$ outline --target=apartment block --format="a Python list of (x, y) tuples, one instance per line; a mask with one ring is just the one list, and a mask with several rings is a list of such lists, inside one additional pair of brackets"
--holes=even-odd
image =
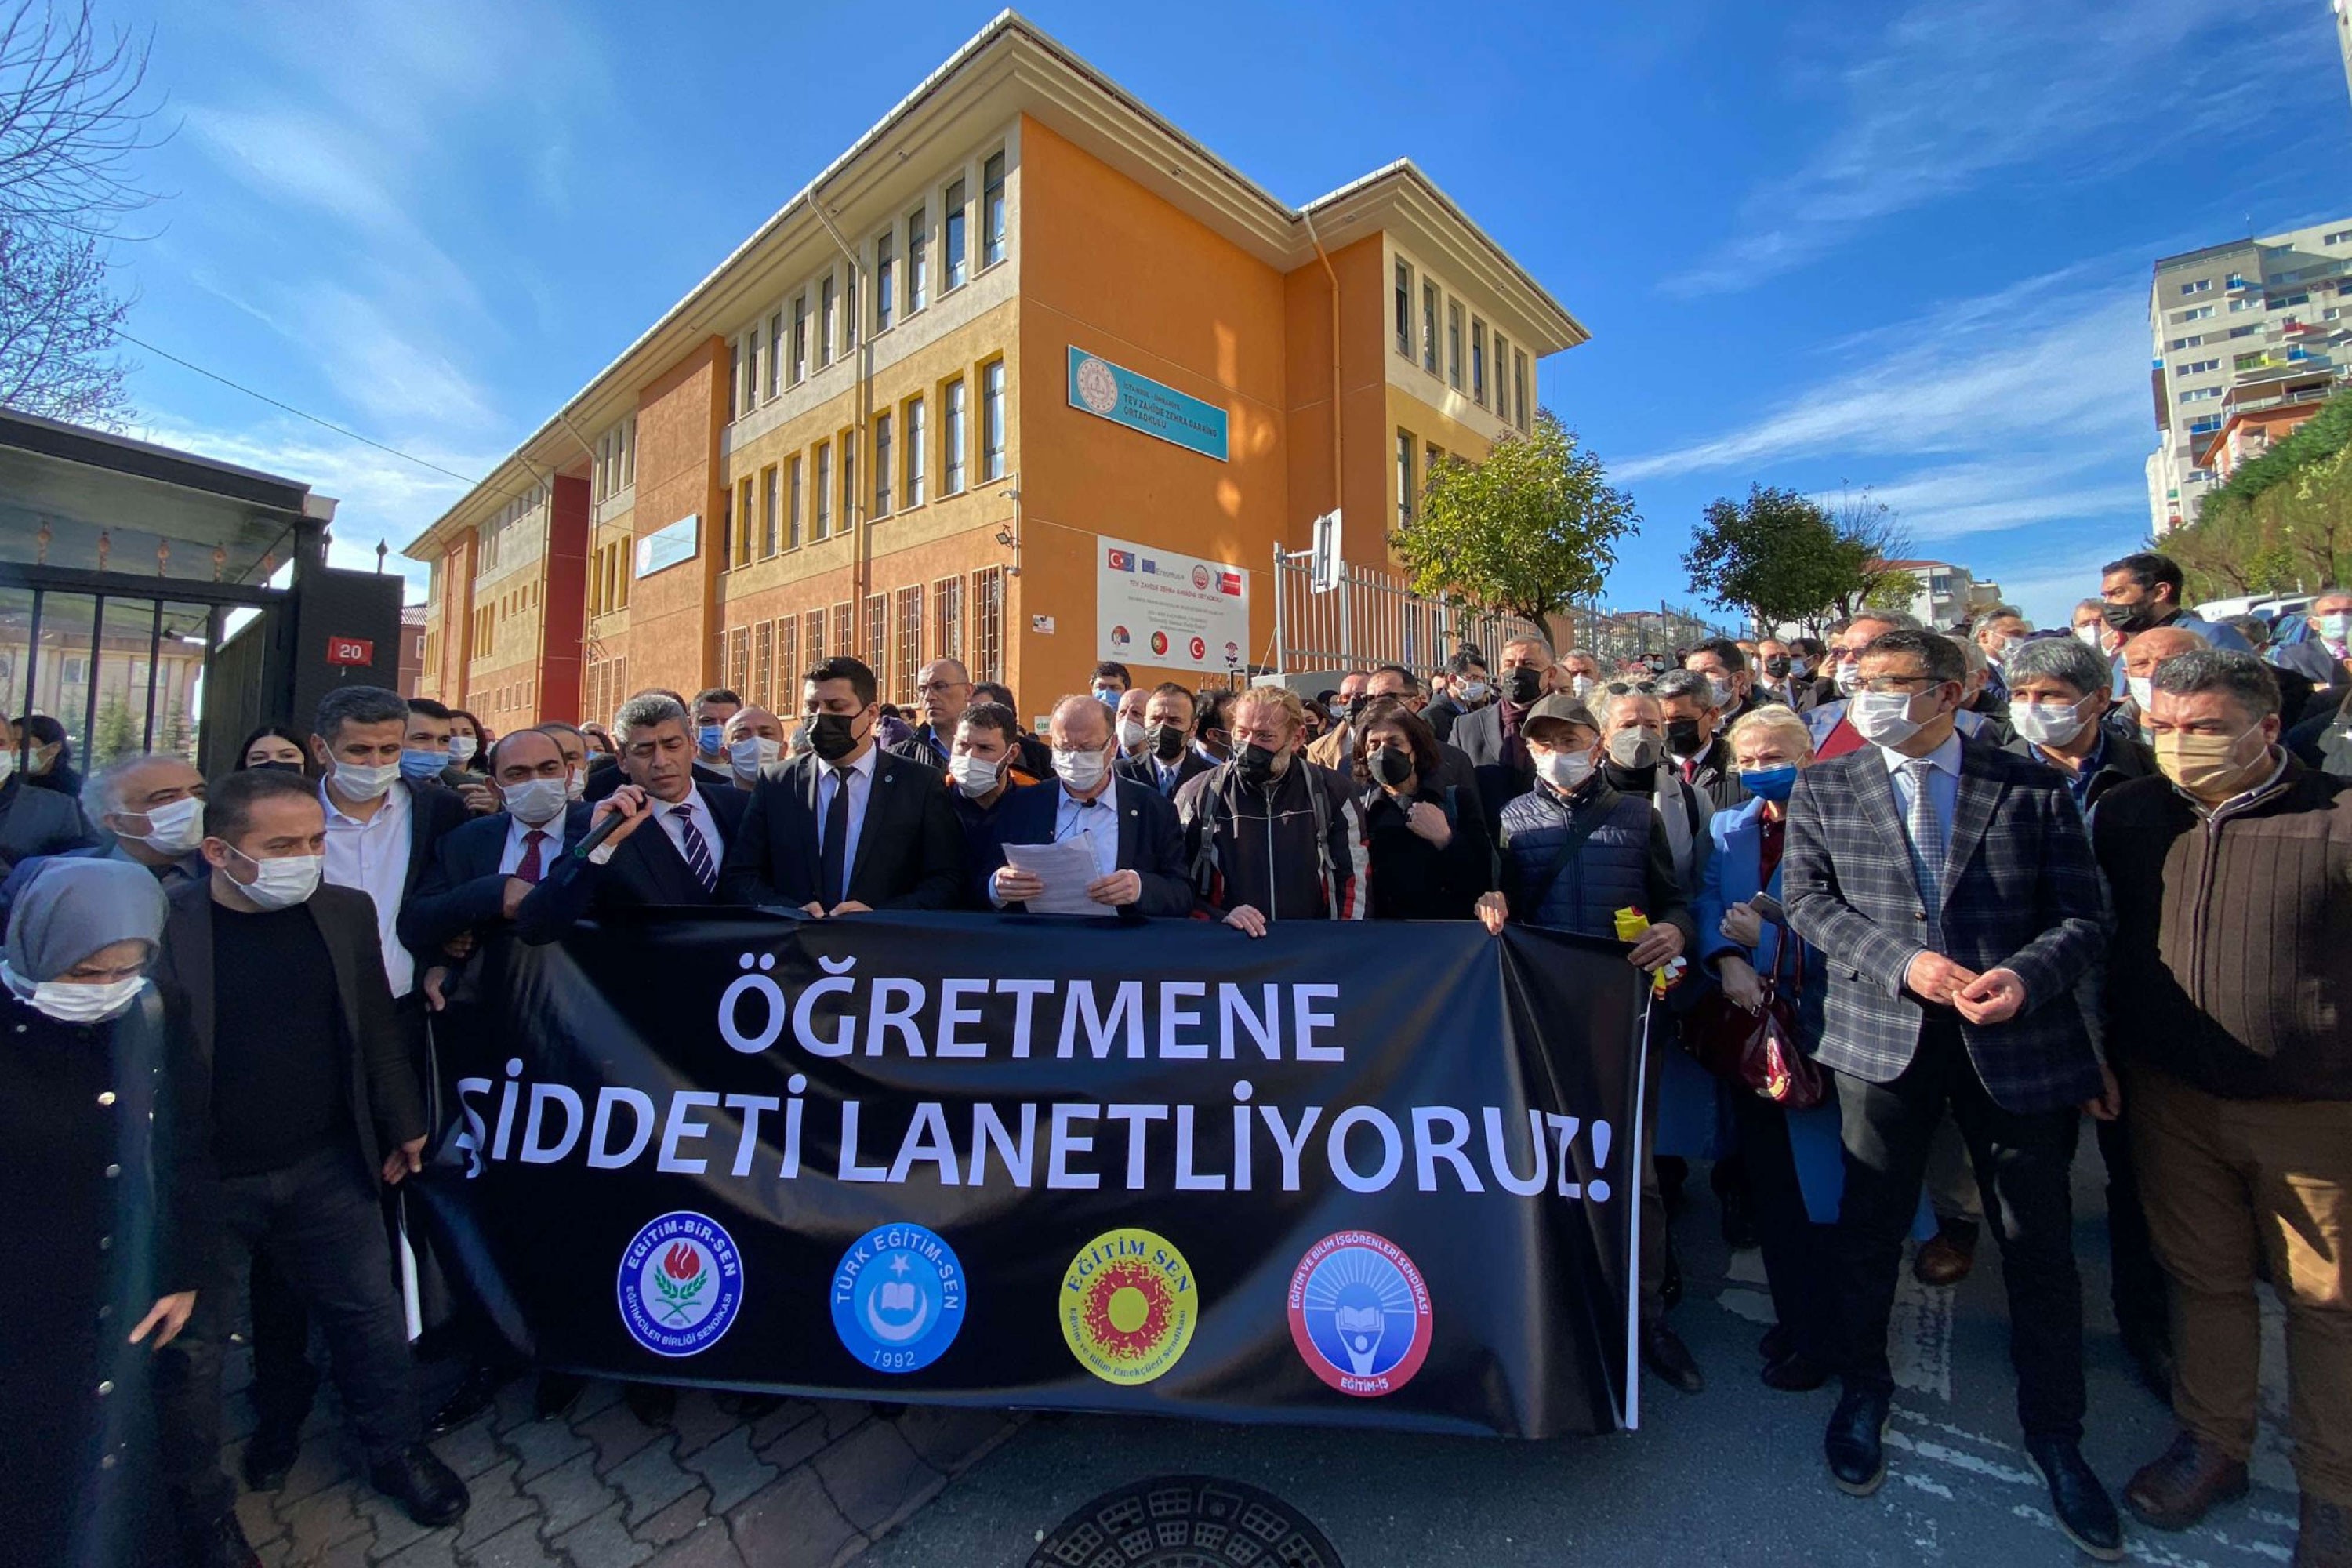
[(1538, 363), (1587, 338), (1573, 317), (1408, 161), (1391, 164), (1299, 208), (1275, 198), (1016, 14), (995, 18), (627, 348), (406, 551), (432, 566), (423, 689), (504, 729), (543, 717), (607, 716), (632, 691), (726, 683), (772, 709), (798, 708), (801, 671), (826, 656), (852, 652), (876, 668), (886, 699), (911, 703), (919, 664), (945, 654), (1020, 690), (1032, 720), (1110, 656), (1147, 680), (1217, 678), (1257, 661), (1273, 634), (1273, 552), (1307, 546), (1318, 514), (1341, 508), (1349, 560), (1390, 564), (1389, 529), (1409, 522), (1432, 463), (1472, 459), (1533, 423)]
[(2195, 519), (2201, 500), (2252, 442), (2270, 439), (2307, 416), (2345, 380), (2352, 345), (2352, 216), (2280, 235), (2234, 241), (2157, 261), (2148, 310), (2153, 345), (2151, 381), (2158, 444), (2146, 464), (2152, 532), (2158, 536)]

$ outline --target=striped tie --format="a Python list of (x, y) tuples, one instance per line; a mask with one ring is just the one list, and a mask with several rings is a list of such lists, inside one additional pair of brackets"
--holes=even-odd
[(674, 814), (679, 826), (686, 860), (689, 868), (707, 893), (715, 891), (718, 880), (716, 868), (707, 843), (695, 826), (692, 805), (681, 805)]
[(1911, 777), (1911, 793), (1906, 825), (1918, 889), (1927, 911), (1930, 944), (1941, 950), (1940, 910), (1942, 900), (1942, 874), (1948, 844), (1930, 792), (1929, 782), (1936, 771), (1928, 759), (1922, 757), (1906, 760), (1902, 768)]

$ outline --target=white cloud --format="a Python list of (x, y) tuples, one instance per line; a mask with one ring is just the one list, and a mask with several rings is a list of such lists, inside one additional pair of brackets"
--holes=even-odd
[(2070, 180), (2090, 166), (2125, 166), (2176, 153), (2273, 109), (2277, 49), (2311, 27), (2308, 7), (2252, 6), (2223, 0), (1929, 0), (1896, 16), (1866, 55), (1829, 77), (1844, 105), (1811, 156), (1793, 172), (1756, 188), (1740, 208), (1738, 237), (1664, 286), (1671, 294), (1744, 289), (1799, 268), (1879, 221), (1976, 186), (1990, 178), (2063, 160)]
[(1897, 512), (1906, 531), (1917, 544), (2043, 523), (2063, 523), (2144, 507), (2147, 492), (2139, 474), (2117, 474), (2103, 453), (2029, 455), (2014, 459), (1966, 462), (1903, 474), (1872, 487), (1872, 497)]

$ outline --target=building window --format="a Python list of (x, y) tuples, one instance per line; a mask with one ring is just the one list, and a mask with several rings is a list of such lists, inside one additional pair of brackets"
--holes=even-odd
[(723, 567), (731, 564), (733, 558), (733, 508), (732, 489), (721, 492), (721, 510), (718, 531), (719, 558)]
[(2179, 291), (2183, 297), (2210, 291), (2211, 280), (2208, 279), (2179, 285)]
[(1486, 373), (1486, 331), (1485, 323), (1473, 319), (1471, 331), (1471, 386), (1474, 401), (1483, 407), (1488, 402)]
[(971, 595), (973, 610), (972, 657), (968, 665), (974, 681), (1001, 682), (1003, 679), (1003, 644), (1005, 597), (1004, 567), (983, 568), (971, 574)]
[(747, 414), (759, 404), (761, 333), (756, 330), (745, 336), (742, 366), (741, 406)]
[(757, 706), (772, 710), (772, 691), (774, 652), (774, 627), (772, 622), (762, 621), (752, 628), (752, 656), (750, 688), (742, 694), (746, 700)]
[(2329, 233), (2324, 236), (2322, 243), (2326, 246), (2352, 243), (2352, 228)]
[(740, 342), (730, 343), (729, 352), (730, 419), (739, 418), (743, 411), (740, 399), (740, 391), (741, 380), (741, 345)]
[(885, 232), (876, 239), (875, 279), (875, 330), (878, 332), (887, 331), (891, 326), (895, 306), (896, 272), (894, 233)]
[(800, 693), (799, 636), (802, 619), (794, 616), (784, 616), (776, 622), (777, 656), (775, 700), (771, 704), (771, 710), (786, 718), (798, 707)]
[(926, 308), (929, 300), (929, 237), (926, 213), (918, 208), (907, 217), (907, 309), (910, 313)]
[(966, 245), (967, 188), (964, 181), (958, 179), (948, 187), (943, 201), (943, 242), (942, 290), (947, 291), (961, 288), (969, 280), (969, 262)]
[(882, 700), (893, 700), (889, 681), (887, 623), (888, 600), (884, 593), (867, 595), (863, 601), (864, 617), (864, 638), (862, 658), (876, 676)]
[(1396, 440), (1397, 521), (1400, 529), (1411, 526), (1413, 511), (1412, 463), (1415, 438), (1411, 433), (1399, 430)]
[(1493, 338), (1492, 369), (1494, 384), (1495, 412), (1505, 423), (1511, 423), (1510, 390), (1508, 373), (1510, 363), (1510, 349), (1507, 339), (1497, 330)]
[(1001, 150), (986, 160), (983, 165), (983, 189), (982, 202), (982, 267), (991, 266), (1003, 259), (1006, 248), (1007, 209), (1005, 185), (1006, 154)]
[(2218, 370), (2220, 363), (2218, 359), (2208, 359), (2191, 363), (2183, 363), (2176, 366), (2176, 375), (2190, 375), (2203, 374)]
[(983, 398), (982, 421), (982, 481), (987, 482), (1003, 478), (1006, 470), (1005, 387), (1005, 366), (1001, 360), (985, 366), (982, 373)]
[(822, 541), (829, 535), (831, 516), (830, 500), (833, 469), (830, 444), (821, 442), (816, 445), (814, 466), (814, 507), (812, 541)]
[(857, 272), (854, 265), (845, 270), (843, 277), (843, 304), (840, 318), (841, 329), (840, 355), (846, 358), (855, 348), (859, 337), (859, 305)]
[(1412, 353), (1412, 268), (1400, 258), (1394, 264), (1394, 331), (1397, 352), (1410, 359)]
[(2183, 404), (2217, 399), (2223, 395), (2223, 389), (2218, 385), (2181, 392), (2177, 400)]
[(845, 434), (839, 443), (841, 468), (840, 511), (841, 526), (845, 530), (854, 529), (856, 516), (856, 467), (857, 449)]
[(748, 565), (753, 558), (755, 522), (755, 505), (754, 479), (747, 475), (737, 486), (738, 500), (735, 513), (738, 520), (736, 565)]
[(1454, 389), (1460, 392), (1464, 385), (1464, 353), (1463, 313), (1459, 303), (1449, 300), (1447, 307), (1447, 381)]
[(774, 556), (780, 549), (779, 523), (780, 500), (778, 469), (772, 466), (764, 469), (761, 477), (762, 497), (762, 537), (761, 554), (763, 558)]
[(1434, 443), (1427, 443), (1424, 447), (1422, 473), (1423, 483), (1425, 488), (1435, 476), (1444, 459), (1443, 449)]
[[(834, 655), (856, 655), (856, 647), (855, 633), (855, 606), (851, 602), (836, 602), (833, 609), (831, 650)], [(877, 679), (881, 672), (877, 669)]]
[(919, 585), (897, 590), (896, 685), (900, 700), (916, 700), (918, 676), (923, 658), (923, 626), (924, 589)]
[(1528, 395), (1528, 365), (1526, 353), (1514, 350), (1513, 362), (1513, 384), (1517, 426), (1523, 432), (1531, 430), (1531, 412)]
[(931, 657), (961, 660), (963, 579), (960, 575), (937, 579), (932, 585), (932, 622), (935, 632)]
[(2168, 352), (2176, 352), (2202, 345), (2202, 334), (2193, 334), (2189, 336), (2171, 340), (2168, 346)]
[(1439, 339), (1438, 318), (1438, 288), (1433, 282), (1424, 280), (1422, 287), (1423, 326), (1422, 331), (1422, 354), (1423, 370), (1433, 375), (1438, 373), (1438, 346)]
[(786, 515), (786, 548), (796, 548), (800, 545), (803, 510), (803, 459), (796, 455), (789, 460), (788, 502)]
[(874, 511), (876, 516), (887, 515), (891, 510), (890, 488), (892, 469), (891, 458), (892, 431), (892, 416), (886, 413), (877, 415), (875, 421), (876, 492)]
[(829, 365), (833, 357), (836, 323), (836, 286), (835, 277), (828, 273), (820, 283), (820, 300), (817, 336), (817, 360), (820, 367)]
[[(823, 662), (826, 656), (826, 611), (822, 608), (806, 612), (803, 618), (803, 643), (802, 658), (806, 661), (804, 668), (812, 668)], [(796, 710), (800, 707), (799, 695), (795, 690), (793, 705)], [(795, 671), (795, 687), (799, 684)]]
[(959, 378), (948, 384), (943, 390), (942, 470), (941, 495), (950, 496), (961, 493), (965, 486), (965, 447), (967, 431), (965, 383)]
[(806, 297), (803, 295), (795, 298), (793, 304), (793, 332), (791, 384), (797, 386), (807, 377), (809, 367), (809, 316)]
[(772, 400), (780, 393), (783, 343), (783, 313), (780, 309), (769, 318), (765, 395)]
[(919, 397), (906, 404), (905, 485), (906, 504), (910, 507), (923, 504), (925, 500), (927, 430), (924, 400)]

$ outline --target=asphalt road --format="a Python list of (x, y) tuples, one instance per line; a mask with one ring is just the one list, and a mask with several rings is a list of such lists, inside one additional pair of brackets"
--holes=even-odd
[[(1639, 1434), (1536, 1442), (1262, 1429), (1169, 1421), (1074, 1417), (1033, 1423), (857, 1562), (860, 1568), (1024, 1563), (1044, 1531), (1097, 1493), (1150, 1475), (1209, 1472), (1270, 1489), (1314, 1520), (1353, 1568), (1506, 1568), (1568, 1563), (1769, 1565), (1967, 1563), (1975, 1568), (2084, 1562), (2049, 1518), (2047, 1492), (2019, 1448), (2008, 1360), (2006, 1300), (1990, 1237), (1975, 1274), (1956, 1289), (1930, 1290), (1906, 1279), (1895, 1323), (1897, 1392), (1887, 1484), (1871, 1500), (1850, 1500), (1830, 1488), (1820, 1458), (1820, 1435), (1836, 1394), (1775, 1394), (1759, 1381), (1754, 1342), (1771, 1316), (1756, 1253), (1724, 1250), (1705, 1180), (1694, 1175), (1691, 1205), (1675, 1227), (1689, 1291), (1673, 1320), (1708, 1373), (1708, 1388), (1691, 1397), (1647, 1381)], [(2085, 1276), (2091, 1415), (2084, 1452), (2113, 1490), (2169, 1438), (2169, 1413), (2132, 1379), (2107, 1310), (2105, 1222), (2097, 1156), (2087, 1137), (2077, 1169), (2078, 1247)], [(2284, 1563), (2293, 1552), (2295, 1500), (2278, 1426), (2285, 1405), (2277, 1309), (2266, 1302), (2265, 1426), (2253, 1493), (2192, 1531), (2167, 1535), (2126, 1524), (2130, 1560), (2171, 1568)]]

